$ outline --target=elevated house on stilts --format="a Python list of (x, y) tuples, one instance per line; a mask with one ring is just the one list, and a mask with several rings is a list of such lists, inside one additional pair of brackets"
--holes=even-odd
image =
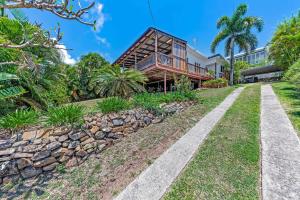
[[(222, 65), (225, 60), (221, 55), (216, 55), (209, 57), (207, 57), (202, 54), (188, 45), (186, 41), (174, 36), (154, 28), (149, 28), (144, 34), (113, 63), (113, 65), (119, 65), (125, 68), (134, 68), (143, 72), (147, 76), (149, 80), (146, 87), (149, 91), (164, 91), (164, 92), (172, 90), (174, 85), (174, 78), (183, 75), (187, 76), (193, 84), (194, 88), (201, 87), (202, 80), (203, 81), (215, 78), (223, 77), (224, 69)], [(208, 73), (209, 71), (214, 73)]]

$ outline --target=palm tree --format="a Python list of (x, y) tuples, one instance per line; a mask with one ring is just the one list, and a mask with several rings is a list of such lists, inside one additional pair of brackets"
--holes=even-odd
[(225, 16), (221, 17), (217, 22), (217, 28), (221, 30), (217, 35), (213, 41), (211, 45), (211, 49), (212, 53), (215, 53), (217, 47), (221, 41), (225, 40), (225, 56), (230, 56), (230, 85), (233, 85), (234, 65), (234, 53), (235, 51), (234, 48), (236, 44), (239, 48), (239, 52), (244, 51), (249, 52), (257, 47), (257, 39), (255, 35), (251, 31), (252, 28), (256, 28), (258, 32), (261, 32), (263, 28), (263, 23), (262, 19), (257, 17), (251, 16), (245, 16), (248, 8), (246, 4), (240, 4), (231, 17)]
[(101, 96), (115, 96), (126, 97), (124, 98), (130, 97), (133, 93), (138, 92), (144, 92), (145, 90), (143, 84), (145, 84), (147, 80), (146, 76), (141, 72), (137, 70), (131, 69), (127, 69), (123, 70), (120, 66), (107, 66), (99, 70), (98, 74), (92, 80), (91, 84), (95, 85), (95, 93)]

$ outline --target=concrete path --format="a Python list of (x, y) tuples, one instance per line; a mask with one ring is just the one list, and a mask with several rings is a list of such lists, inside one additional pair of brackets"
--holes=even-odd
[(174, 144), (151, 165), (144, 171), (115, 198), (117, 200), (157, 200), (161, 198), (172, 183), (190, 160), (209, 133), (224, 114), (231, 106), (238, 96), (242, 92), (243, 88), (238, 88), (231, 94), (218, 106), (204, 117), (187, 133)]
[(277, 200), (281, 199), (298, 200), (300, 199), (300, 141), (292, 125), (280, 104), (270, 85), (263, 85), (261, 93), (261, 130), (262, 172), (262, 198), (265, 200)]

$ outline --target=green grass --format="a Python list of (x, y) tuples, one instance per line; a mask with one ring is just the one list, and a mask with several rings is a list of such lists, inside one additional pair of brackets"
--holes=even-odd
[(300, 91), (298, 90), (294, 84), (287, 82), (278, 82), (272, 84), (274, 91), (279, 98), (280, 101), (287, 113), (290, 119), (298, 133), (299, 135), (300, 133)]
[(194, 158), (171, 188), (164, 198), (167, 200), (184, 199), (188, 200), (201, 199), (259, 199), (259, 145), (259, 131), (260, 109), (260, 85), (256, 85), (247, 87), (233, 105), (227, 112), (210, 134)]
[(113, 112), (118, 112), (123, 110), (127, 110), (131, 108), (132, 106), (130, 102), (128, 100), (117, 97), (110, 97), (112, 98), (107, 98), (102, 101), (97, 103), (98, 108), (102, 111), (101, 112), (105, 114)]

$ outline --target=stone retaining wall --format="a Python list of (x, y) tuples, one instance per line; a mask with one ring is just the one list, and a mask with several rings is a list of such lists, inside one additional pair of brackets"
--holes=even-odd
[[(49, 128), (37, 127), (32, 127), (3, 140), (0, 140), (0, 184), (12, 181), (16, 181), (21, 178), (24, 179), (35, 177), (43, 173), (50, 172), (55, 169), (58, 165), (62, 164), (68, 168), (79, 165), (87, 159), (92, 154), (99, 153), (110, 146), (116, 141), (137, 130), (151, 124), (159, 123), (163, 121), (164, 117), (181, 111), (193, 104), (193, 102), (183, 102), (162, 105), (165, 112), (166, 116), (156, 116), (147, 110), (139, 109), (130, 110), (111, 114), (103, 115), (99, 113), (84, 117), (84, 125), (79, 128), (74, 128), (66, 126), (62, 127), (53, 127)], [(3, 135), (7, 135), (7, 131), (2, 132)]]

